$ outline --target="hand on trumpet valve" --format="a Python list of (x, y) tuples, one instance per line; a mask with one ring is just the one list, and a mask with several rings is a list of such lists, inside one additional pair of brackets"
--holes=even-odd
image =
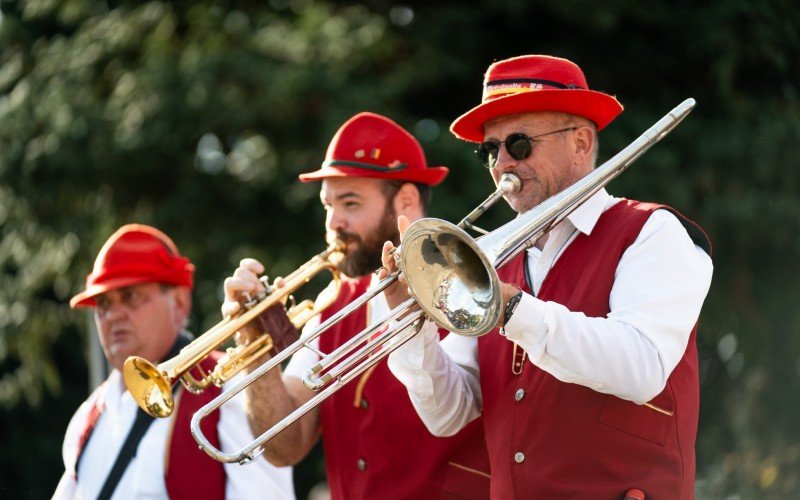
[[(283, 278), (277, 278), (271, 286), (260, 277), (266, 269), (258, 260), (247, 258), (241, 261), (239, 266), (230, 277), (226, 278), (224, 282), (224, 290), (225, 300), (221, 307), (222, 317), (231, 317), (243, 310), (254, 306), (258, 301), (262, 300), (276, 288), (284, 286)], [(251, 325), (247, 325), (237, 332), (236, 339), (237, 344), (244, 344), (259, 335), (258, 329)]]

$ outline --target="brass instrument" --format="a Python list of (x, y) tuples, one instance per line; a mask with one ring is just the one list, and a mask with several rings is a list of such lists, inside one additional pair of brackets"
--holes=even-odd
[[(261, 445), (312, 409), (331, 394), (381, 360), (393, 350), (416, 333), (416, 329), (410, 327), (416, 324), (423, 314), (419, 310), (403, 318), (396, 328), (390, 329), (374, 338), (369, 339), (379, 328), (413, 308), (413, 300), (409, 299), (401, 306), (396, 308), (370, 328), (358, 334), (326, 358), (332, 361), (345, 351), (367, 341), (361, 352), (369, 356), (353, 357), (336, 367), (339, 371), (335, 376), (336, 384), (332, 384), (237, 453), (224, 453), (213, 445), (202, 432), (200, 425), (202, 419), (237, 395), (269, 371), (277, 367), (302, 348), (314, 349), (310, 344), (332, 326), (382, 292), (398, 279), (399, 271), (383, 279), (372, 289), (330, 317), (313, 331), (286, 348), (255, 369), (239, 382), (199, 409), (193, 416), (191, 423), (191, 432), (200, 447), (214, 459), (228, 463), (247, 463), (254, 460), (263, 450)], [(500, 179), (497, 190), (460, 222), (460, 226), (486, 233), (474, 225), (475, 220), (507, 193), (514, 193), (521, 189), (521, 180), (515, 174), (505, 174)], [(306, 374), (303, 381), (309, 389), (320, 390), (324, 384), (317, 378)], [(324, 379), (333, 381), (334, 375), (328, 373)], [(404, 337), (394, 335), (401, 331), (405, 331)], [(322, 357), (324, 353), (314, 350)], [(346, 368), (352, 369), (345, 373)]]
[[(635, 160), (675, 128), (695, 106), (695, 99), (687, 99), (667, 114), (624, 149), (573, 185), (476, 241), (463, 230), (472, 227), (473, 220), (505, 194), (518, 191), (522, 183), (514, 174), (504, 174), (496, 192), (457, 225), (438, 219), (421, 219), (410, 226), (395, 254), (400, 270), (380, 282), (376, 288), (341, 310), (322, 324), (307, 338), (301, 340), (252, 372), (242, 381), (199, 409), (192, 418), (191, 431), (201, 448), (218, 461), (244, 463), (254, 460), (263, 450), (264, 444), (352, 380), (380, 361), (416, 334), (426, 315), (441, 327), (459, 335), (481, 336), (495, 327), (501, 313), (500, 283), (496, 269), (533, 244), (584, 202), (630, 166)], [(201, 420), (322, 333), (394, 283), (402, 271), (412, 297), (392, 310), (383, 318), (323, 358), (304, 375), (304, 385), (319, 393), (236, 453), (226, 454), (213, 446), (200, 429)]]
[[(269, 332), (260, 332), (258, 337), (245, 344), (229, 348), (211, 372), (207, 372), (200, 367), (200, 362), (235, 335), (237, 331), (255, 319), (263, 312), (277, 304), (285, 306), (291, 294), (322, 271), (329, 271), (337, 288), (340, 282), (339, 272), (334, 263), (343, 253), (345, 247), (343, 242), (337, 240), (325, 250), (308, 261), (284, 279), (284, 286), (277, 288), (267, 286), (267, 290), (246, 304), (244, 310), (233, 316), (227, 317), (182, 349), (178, 355), (157, 365), (140, 357), (132, 356), (125, 361), (123, 368), (124, 381), (129, 391), (142, 410), (154, 417), (168, 417), (175, 408), (172, 387), (179, 379), (191, 392), (200, 392), (212, 384), (220, 386), (272, 348), (273, 344)], [(306, 300), (290, 306), (286, 313), (293, 326), (299, 329), (309, 320), (330, 305), (337, 294), (325, 294), (328, 300), (322, 303)], [(192, 374), (193, 370), (200, 374), (199, 378)]]

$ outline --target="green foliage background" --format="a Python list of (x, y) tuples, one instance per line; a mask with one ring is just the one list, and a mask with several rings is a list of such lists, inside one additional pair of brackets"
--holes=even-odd
[[(570, 58), (581, 64), (593, 88), (617, 94), (627, 111), (602, 134), (601, 159), (612, 155), (685, 97), (696, 97), (699, 106), (685, 122), (608, 189), (614, 194), (669, 203), (704, 225), (715, 244), (715, 278), (700, 321), (702, 402), (698, 452), (698, 498), (786, 498), (800, 495), (800, 316), (797, 305), (800, 247), (797, 144), (800, 137), (800, 5), (792, 0), (670, 1), (506, 0), (502, 2), (437, 1), (397, 4), (387, 0), (344, 2), (303, 0), (171, 2), (64, 0), (0, 0), (0, 461), (0, 496), (49, 497), (63, 469), (59, 450), (68, 419), (87, 393), (87, 315), (67, 308), (68, 297), (80, 290), (99, 246), (119, 225), (137, 220), (166, 230), (198, 267), (192, 330), (202, 332), (218, 320), (222, 281), (243, 256), (256, 256), (282, 275), (323, 248), (318, 186), (297, 183), (297, 173), (318, 167), (330, 136), (347, 117), (365, 109), (389, 115), (414, 132), (425, 145), (430, 163), (449, 165), (454, 173), (435, 194), (431, 215), (456, 221), (490, 191), (489, 178), (474, 161), (470, 146), (449, 136), (448, 123), (479, 100), (482, 73), (492, 60), (528, 53), (549, 53)], [(322, 473), (319, 451), (297, 469), (297, 487), (301, 498)], [(493, 210), (488, 226), (507, 221), (508, 209)]]

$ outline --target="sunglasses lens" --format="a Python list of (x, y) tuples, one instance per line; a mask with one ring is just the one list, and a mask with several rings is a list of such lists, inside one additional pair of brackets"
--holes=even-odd
[(507, 150), (510, 156), (516, 160), (523, 160), (529, 157), (532, 151), (532, 147), (530, 138), (524, 134), (518, 133), (516, 134), (512, 134), (507, 137), (505, 142)]
[(499, 142), (495, 141), (487, 141), (478, 145), (476, 153), (482, 165), (487, 168), (491, 168), (496, 164), (499, 148)]

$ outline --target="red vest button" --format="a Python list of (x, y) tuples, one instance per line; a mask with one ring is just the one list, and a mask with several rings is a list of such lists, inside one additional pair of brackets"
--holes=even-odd
[(359, 471), (365, 471), (367, 467), (366, 461), (363, 459), (358, 459), (357, 462), (357, 467)]
[(520, 388), (515, 393), (514, 397), (516, 401), (521, 401), (523, 398), (525, 393), (524, 389)]
[(516, 463), (521, 463), (525, 460), (525, 456), (524, 453), (520, 452), (516, 452), (514, 456), (514, 459)]

